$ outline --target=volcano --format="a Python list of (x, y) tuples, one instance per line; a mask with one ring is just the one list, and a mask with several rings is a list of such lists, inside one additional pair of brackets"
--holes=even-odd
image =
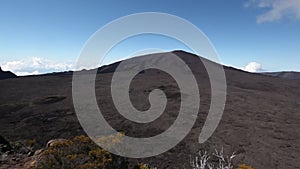
[[(200, 96), (200, 107), (197, 119), (189, 134), (177, 145), (169, 151), (154, 157), (140, 159), (159, 168), (188, 168), (190, 155), (200, 149), (210, 151), (224, 147), (224, 152), (236, 152), (237, 156), (234, 162), (249, 164), (256, 169), (269, 168), (298, 168), (300, 164), (299, 158), (300, 154), (300, 80), (291, 80), (287, 78), (279, 78), (262, 74), (245, 72), (231, 67), (223, 66), (226, 76), (227, 93), (225, 109), (221, 121), (212, 136), (203, 144), (198, 144), (198, 138), (207, 116), (211, 101), (211, 86), (208, 74), (203, 63), (218, 66), (222, 66), (205, 59), (200, 60), (199, 56), (183, 51), (174, 51), (140, 56), (144, 57), (156, 57), (162, 55), (175, 55), (184, 61), (192, 71), (198, 84)], [(54, 73), (56, 74), (40, 75), (6, 79), (0, 81), (0, 134), (10, 141), (34, 139), (38, 142), (36, 148), (43, 147), (49, 139), (62, 138), (71, 138), (78, 135), (85, 134), (76, 116), (72, 99), (72, 73)], [(114, 105), (111, 95), (110, 85), (114, 73), (121, 61), (113, 64), (100, 67), (96, 76), (95, 89), (98, 105), (105, 118), (114, 129), (122, 131), (127, 135), (133, 137), (151, 137), (163, 132), (173, 124), (178, 114), (182, 95), (176, 82), (168, 73), (155, 69), (148, 69), (136, 75), (130, 85), (129, 95), (132, 103), (137, 110), (146, 111), (151, 106), (148, 99), (149, 93), (154, 89), (160, 89), (167, 95), (167, 103), (164, 113), (157, 119), (147, 124), (133, 122), (120, 115)], [(0, 75), (1, 79), (8, 77), (15, 77), (15, 75), (1, 71)], [(129, 69), (141, 65), (128, 65)], [(174, 66), (171, 62), (168, 66)]]

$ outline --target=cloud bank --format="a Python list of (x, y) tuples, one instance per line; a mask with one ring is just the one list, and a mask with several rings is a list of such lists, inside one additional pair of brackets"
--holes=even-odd
[(290, 18), (300, 19), (300, 0), (251, 0), (246, 3), (245, 7), (255, 6), (259, 8), (267, 10), (268, 11), (264, 13), (257, 17), (257, 22), (259, 23), (268, 22), (277, 21), (285, 17)]
[(247, 64), (243, 69), (244, 70), (250, 72), (258, 72), (263, 70), (262, 65), (256, 62), (251, 62)]
[(70, 62), (66, 63), (62, 63), (37, 57), (31, 57), (29, 58), (15, 61), (11, 61), (7, 62), (1, 64), (1, 68), (5, 71), (10, 71), (14, 73), (19, 76), (32, 75), (42, 74), (46, 73), (55, 72), (65, 71), (74, 69), (74, 63)]

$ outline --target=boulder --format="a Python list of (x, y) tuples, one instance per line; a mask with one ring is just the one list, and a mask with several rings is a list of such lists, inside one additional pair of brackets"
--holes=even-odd
[(8, 141), (6, 139), (0, 135), (0, 143), (1, 153), (4, 153), (12, 150), (12, 148)]

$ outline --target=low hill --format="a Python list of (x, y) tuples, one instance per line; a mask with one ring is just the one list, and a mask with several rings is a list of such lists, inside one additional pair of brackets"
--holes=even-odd
[(281, 78), (291, 79), (296, 80), (300, 80), (300, 72), (286, 71), (282, 72), (270, 72), (262, 73), (269, 76), (271, 76)]

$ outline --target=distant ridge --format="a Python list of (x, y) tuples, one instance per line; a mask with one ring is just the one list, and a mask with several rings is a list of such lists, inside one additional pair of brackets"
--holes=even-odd
[(12, 78), (16, 78), (18, 76), (13, 73), (9, 71), (3, 71), (0, 66), (0, 80)]
[(262, 74), (266, 75), (280, 78), (291, 79), (296, 80), (300, 80), (300, 72), (288, 71), (285, 71), (281, 72), (267, 72)]

